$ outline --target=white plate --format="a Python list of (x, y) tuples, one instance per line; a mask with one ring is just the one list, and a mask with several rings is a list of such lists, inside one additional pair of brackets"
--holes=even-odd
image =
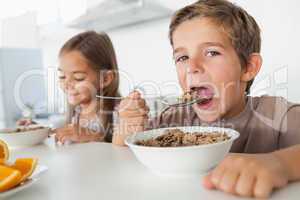
[(29, 187), (33, 185), (32, 184), (39, 180), (42, 174), (46, 172), (48, 169), (48, 167), (40, 165), (38, 165), (31, 177), (26, 181), (20, 185), (14, 188), (7, 191), (3, 192), (0, 193), (0, 199), (3, 198), (5, 198), (12, 195)]

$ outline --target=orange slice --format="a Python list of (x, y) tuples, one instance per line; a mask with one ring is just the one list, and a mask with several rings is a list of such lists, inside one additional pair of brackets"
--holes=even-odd
[(19, 184), (22, 178), (21, 172), (19, 171), (6, 166), (0, 165), (0, 192), (2, 192), (12, 188)]
[(12, 168), (21, 172), (22, 177), (21, 182), (22, 182), (32, 175), (37, 165), (38, 161), (38, 159), (32, 158), (20, 158), (22, 159), (17, 159), (14, 164), (10, 166)]
[(9, 156), (9, 150), (7, 145), (4, 141), (0, 140), (0, 164), (3, 164), (8, 160)]

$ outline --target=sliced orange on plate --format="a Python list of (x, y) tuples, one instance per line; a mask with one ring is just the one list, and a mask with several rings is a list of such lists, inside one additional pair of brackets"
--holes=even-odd
[(19, 158), (21, 159), (17, 159), (14, 164), (10, 166), (12, 168), (21, 172), (22, 176), (21, 182), (22, 182), (31, 176), (35, 169), (37, 165), (38, 161), (38, 159), (32, 158)]
[(2, 192), (12, 188), (16, 186), (21, 182), (22, 176), (21, 172), (19, 171), (6, 166), (0, 165), (0, 192)]
[(3, 164), (8, 160), (9, 156), (9, 150), (7, 145), (4, 141), (0, 140), (0, 164)]
[(9, 150), (7, 145), (4, 141), (0, 140), (0, 192), (3, 192), (12, 188), (20, 184), (29, 178), (32, 174), (36, 168), (38, 161), (38, 159), (34, 158), (20, 158), (16, 160), (14, 164), (10, 165), (6, 163), (9, 157)]

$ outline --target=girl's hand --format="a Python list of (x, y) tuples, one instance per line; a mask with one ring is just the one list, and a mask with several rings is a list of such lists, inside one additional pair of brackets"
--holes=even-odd
[(55, 133), (55, 142), (59, 142), (63, 144), (67, 141), (67, 137), (68, 139), (71, 135), (75, 135), (76, 134), (74, 126), (70, 124), (70, 125), (65, 126), (67, 127), (59, 128), (54, 130), (53, 133)]
[(61, 144), (65, 144), (68, 142), (76, 143), (80, 143), (96, 141), (101, 141), (104, 139), (102, 134), (98, 134), (88, 133), (87, 132), (84, 128), (81, 128), (80, 133), (79, 135), (76, 130), (74, 125), (68, 125), (67, 127), (61, 128), (54, 130), (55, 136), (55, 140), (56, 142), (60, 142)]
[(251, 154), (231, 154), (224, 159), (219, 166), (216, 167), (209, 175), (204, 178), (203, 183), (204, 186), (209, 189), (218, 189), (228, 193), (234, 194), (246, 197), (267, 198), (271, 193), (273, 189), (279, 188), (283, 187), (287, 185), (289, 179), (287, 170), (282, 162), (274, 154), (268, 153), (270, 154), (249, 155)]
[(27, 126), (32, 125), (37, 123), (28, 118), (23, 118), (21, 119), (16, 122), (17, 126)]
[(136, 91), (135, 91), (130, 94), (130, 95), (120, 102), (120, 104), (118, 107), (119, 123), (115, 125), (113, 137), (113, 144), (122, 145), (124, 145), (124, 140), (127, 136), (131, 134), (139, 131), (143, 131), (147, 120), (148, 120), (148, 115), (149, 109), (146, 104), (146, 103), (144, 99), (143, 100), (140, 93)]

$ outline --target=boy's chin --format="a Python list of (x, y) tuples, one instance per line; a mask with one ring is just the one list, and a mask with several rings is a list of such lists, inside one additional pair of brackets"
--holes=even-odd
[(204, 111), (197, 108), (194, 108), (194, 110), (199, 118), (200, 118), (201, 121), (207, 123), (211, 123), (215, 122), (219, 120), (221, 116), (220, 116), (219, 112), (215, 111)]

